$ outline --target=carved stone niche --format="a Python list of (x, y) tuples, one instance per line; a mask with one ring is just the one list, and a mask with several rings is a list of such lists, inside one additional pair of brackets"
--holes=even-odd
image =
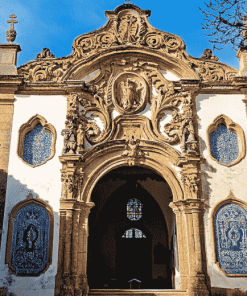
[[(53, 158), (55, 154), (56, 132), (55, 128), (50, 124), (48, 124), (45, 118), (38, 114), (36, 114), (36, 115), (32, 117), (25, 123), (20, 127), (18, 134), (17, 154), (22, 161), (26, 164), (32, 167), (36, 167), (44, 164), (48, 161)], [(43, 161), (40, 163), (36, 164), (32, 164), (27, 161), (24, 157), (24, 144), (25, 138), (27, 134), (32, 132), (36, 127), (38, 125), (43, 126), (43, 130), (46, 135), (51, 135), (50, 155), (46, 157), (42, 157)], [(37, 146), (40, 146), (40, 141), (42, 141), (42, 138), (36, 137), (36, 142)], [(44, 139), (44, 134), (43, 136), (43, 141)]]
[(143, 110), (146, 106), (148, 98), (149, 91), (148, 90), (148, 86), (145, 80), (140, 76), (133, 73), (122, 73), (116, 77), (113, 84), (112, 93), (113, 102), (116, 109), (119, 113), (124, 114), (134, 114)]
[[(234, 165), (238, 163), (245, 157), (246, 153), (246, 149), (245, 138), (243, 130), (239, 124), (233, 122), (230, 118), (225, 115), (222, 114), (220, 115), (214, 119), (213, 123), (208, 127), (207, 132), (207, 139), (209, 150), (209, 154), (212, 159), (221, 165), (223, 165), (229, 167)], [(236, 145), (238, 145), (238, 154), (232, 162), (228, 163), (224, 163), (215, 158), (212, 152), (213, 151), (212, 142), (212, 138), (213, 133), (217, 132), (218, 128), (224, 128), (224, 127), (228, 129), (230, 132), (234, 132), (235, 134), (231, 134), (236, 137), (237, 135), (237, 139), (235, 139)], [(229, 149), (234, 145), (228, 145), (228, 151), (224, 145), (227, 145), (227, 144), (222, 143), (222, 147), (217, 147), (219, 151), (223, 150), (230, 155), (231, 151)], [(222, 137), (221, 141), (223, 142), (224, 138)]]

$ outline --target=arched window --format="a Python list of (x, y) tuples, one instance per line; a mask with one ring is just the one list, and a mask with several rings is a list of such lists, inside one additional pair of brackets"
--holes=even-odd
[(46, 270), (51, 262), (52, 243), (53, 235), (53, 215), (51, 210), (43, 201), (29, 200), (20, 203), (13, 209), (10, 216), (8, 240), (6, 258), (6, 262), (16, 275), (23, 276), (37, 276)]
[(28, 122), (22, 125), (19, 131), (19, 136), (18, 147), (17, 152), (19, 157), (27, 164), (33, 167), (35, 167), (45, 163), (54, 156), (55, 152), (55, 147), (56, 133), (55, 129), (51, 124), (47, 124), (47, 121), (41, 116), (37, 114), (31, 118)]
[(214, 219), (214, 230), (216, 246), (216, 262), (218, 262), (220, 269), (227, 275), (233, 276), (236, 275), (247, 275), (246, 255), (247, 253), (247, 211), (241, 206), (235, 202), (231, 203), (229, 199), (229, 203), (224, 204), (218, 208), (215, 214)]
[(123, 236), (121, 237), (124, 238), (146, 238), (145, 234), (142, 234), (144, 233), (140, 230), (135, 228), (131, 228), (131, 229), (126, 230)]
[(127, 215), (128, 219), (132, 220), (133, 221), (139, 220), (142, 216), (142, 204), (138, 199), (134, 198), (132, 199), (130, 199), (127, 204)]
[(225, 115), (222, 114), (216, 117), (211, 125), (209, 125), (207, 132), (209, 151), (211, 158), (220, 164), (228, 167), (238, 163), (242, 159), (244, 158), (246, 153), (245, 144), (245, 138), (243, 130), (237, 123), (235, 123), (229, 118)]

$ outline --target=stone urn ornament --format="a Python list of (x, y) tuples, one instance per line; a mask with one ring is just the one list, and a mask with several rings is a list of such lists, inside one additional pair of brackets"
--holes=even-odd
[(15, 30), (14, 29), (14, 23), (18, 23), (18, 21), (16, 20), (14, 20), (17, 16), (13, 14), (9, 16), (12, 19), (9, 21), (7, 21), (7, 23), (11, 23), (11, 25), (10, 29), (6, 31), (6, 38), (9, 44), (12, 44), (13, 42), (16, 38), (17, 34)]

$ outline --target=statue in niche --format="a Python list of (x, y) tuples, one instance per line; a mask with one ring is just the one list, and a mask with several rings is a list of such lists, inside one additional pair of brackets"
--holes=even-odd
[(118, 32), (119, 34), (119, 36), (123, 42), (135, 42), (135, 37), (137, 33), (138, 27), (137, 17), (134, 16), (130, 14), (127, 14), (122, 17), (121, 18), (121, 19)]

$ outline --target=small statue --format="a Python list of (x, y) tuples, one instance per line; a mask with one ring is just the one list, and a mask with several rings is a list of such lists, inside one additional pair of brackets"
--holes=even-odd
[(84, 151), (85, 147), (85, 134), (83, 126), (83, 124), (79, 124), (77, 131), (77, 148), (76, 152), (79, 154)]

